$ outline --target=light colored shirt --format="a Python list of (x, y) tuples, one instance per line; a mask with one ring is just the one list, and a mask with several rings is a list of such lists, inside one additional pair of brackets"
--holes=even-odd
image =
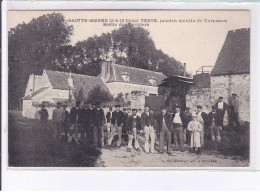
[(218, 102), (218, 109), (223, 110), (224, 105), (223, 100), (222, 102)]
[(173, 120), (173, 123), (179, 124), (183, 124), (182, 123), (180, 116), (180, 112), (177, 113), (176, 112)]
[(189, 122), (188, 127), (187, 126), (188, 131), (194, 132), (198, 132), (202, 131), (202, 126), (200, 122), (195, 120), (194, 122), (193, 120)]

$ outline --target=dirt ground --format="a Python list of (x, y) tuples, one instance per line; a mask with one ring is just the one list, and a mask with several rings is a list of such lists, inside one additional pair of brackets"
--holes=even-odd
[[(224, 155), (215, 150), (220, 145), (213, 145), (209, 142), (207, 149), (199, 156), (189, 152), (187, 147), (184, 153), (173, 149), (172, 157), (167, 154), (147, 154), (143, 152), (144, 139), (141, 135), (139, 138), (139, 143), (141, 147), (141, 152), (137, 152), (133, 148), (132, 152), (126, 152), (126, 146), (127, 142), (123, 141), (122, 145), (119, 149), (115, 146), (116, 142), (115, 141), (112, 148), (105, 147), (101, 149), (97, 149), (93, 147), (91, 137), (83, 141), (80, 145), (70, 144), (61, 140), (57, 140), (53, 137), (51, 123), (48, 126), (47, 132), (40, 129), (40, 120), (23, 119), (19, 112), (9, 113), (9, 127), (8, 131), (9, 151), (9, 166), (18, 167), (245, 167), (249, 165), (249, 160), (236, 155)], [(156, 143), (156, 150), (158, 150), (158, 140)]]
[[(127, 147), (126, 144), (119, 148), (115, 147), (111, 148), (103, 148), (102, 153), (99, 157), (96, 163), (96, 166), (109, 167), (248, 167), (248, 161), (241, 158), (242, 157), (237, 157), (225, 156), (217, 154), (202, 153), (201, 155), (197, 155), (193, 153), (190, 153), (189, 149), (187, 146), (185, 152), (181, 152), (177, 150), (173, 150), (171, 157), (167, 153), (161, 154), (156, 153), (154, 154), (147, 154), (143, 151), (144, 139), (143, 137), (139, 137), (139, 142), (142, 149), (141, 149), (140, 153), (133, 149), (129, 152), (126, 151)], [(158, 148), (158, 140), (156, 143), (156, 150), (160, 149)]]

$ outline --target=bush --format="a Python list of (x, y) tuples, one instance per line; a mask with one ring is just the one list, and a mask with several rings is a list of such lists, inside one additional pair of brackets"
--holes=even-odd
[(222, 154), (226, 156), (239, 156), (243, 158), (244, 159), (249, 159), (250, 145), (250, 134), (249, 123), (247, 122), (242, 125), (241, 130), (238, 131), (229, 129), (230, 128), (224, 128), (221, 132), (221, 139), (222, 137), (221, 143), (219, 143), (211, 141), (210, 132), (209, 130), (205, 130), (205, 145), (204, 147), (205, 151), (215, 152), (218, 153)]
[(94, 88), (90, 90), (87, 98), (87, 101), (94, 103), (98, 101), (102, 103), (105, 103), (113, 100), (113, 96), (111, 95), (109, 91), (102, 89), (101, 86), (94, 86), (96, 87), (92, 87)]

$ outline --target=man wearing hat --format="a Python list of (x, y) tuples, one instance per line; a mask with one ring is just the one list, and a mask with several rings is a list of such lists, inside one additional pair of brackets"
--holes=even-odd
[(70, 121), (71, 125), (69, 134), (68, 135), (68, 143), (71, 143), (74, 138), (75, 142), (75, 143), (79, 144), (79, 136), (78, 132), (79, 128), (79, 123), (80, 107), (80, 101), (77, 101), (74, 107), (71, 109), (70, 114)]
[[(154, 126), (155, 122), (154, 115), (150, 113), (150, 108), (149, 106), (145, 106), (144, 112), (141, 115), (141, 125), (143, 132), (144, 130), (145, 140), (144, 149), (147, 154), (151, 153), (154, 154), (155, 136), (155, 131)], [(151, 139), (151, 141), (149, 144), (149, 139)]]
[(183, 133), (184, 135), (183, 125), (184, 121), (183, 119), (183, 115), (180, 110), (180, 108), (181, 107), (177, 106), (175, 108), (175, 113), (173, 115), (173, 123), (174, 139), (175, 147), (177, 148), (179, 144), (180, 146), (180, 148), (183, 153), (184, 151), (184, 137)]
[(95, 103), (97, 108), (93, 109), (93, 114), (92, 118), (94, 127), (93, 126), (94, 143), (95, 146), (103, 147), (104, 145), (104, 130), (105, 118), (104, 111), (101, 107), (101, 103), (98, 101)]
[(134, 147), (137, 151), (140, 151), (140, 148), (138, 140), (138, 133), (141, 129), (141, 120), (139, 116), (137, 116), (137, 109), (132, 109), (132, 115), (129, 116), (126, 122), (126, 127), (128, 135), (128, 142), (127, 151), (130, 152), (133, 147), (132, 144), (133, 139), (135, 140)]
[(57, 102), (57, 105), (56, 109), (53, 110), (52, 118), (54, 126), (54, 134), (55, 138), (61, 138), (61, 136), (62, 128), (65, 116), (65, 112), (64, 111), (61, 107), (62, 103), (61, 102)]
[(121, 146), (122, 130), (122, 129), (124, 122), (125, 117), (124, 113), (120, 110), (120, 105), (116, 105), (116, 109), (112, 114), (111, 125), (112, 123), (112, 130), (110, 135), (108, 139), (108, 145), (110, 146), (112, 143), (112, 141), (115, 135), (118, 134), (118, 138), (117, 145), (119, 147)]
[(223, 125), (224, 115), (228, 107), (228, 104), (227, 106), (226, 102), (223, 101), (223, 97), (221, 96), (220, 96), (217, 103), (215, 104), (216, 112), (216, 118), (217, 116), (216, 120), (217, 118), (216, 122), (217, 120), (216, 126), (221, 127), (222, 130)]
[(160, 153), (164, 153), (164, 148), (165, 142), (166, 140), (167, 149), (167, 153), (170, 154), (171, 154), (171, 141), (172, 123), (172, 117), (170, 113), (168, 112), (166, 107), (164, 105), (161, 109), (161, 112), (158, 118), (158, 127), (160, 135), (159, 146), (160, 144)]
[(46, 109), (44, 104), (42, 102), (41, 108), (40, 112), (39, 110), (41, 125), (43, 130), (46, 130), (47, 128), (47, 123), (49, 115), (47, 109)]
[(202, 126), (202, 130), (200, 132), (200, 136), (201, 140), (200, 141), (202, 147), (204, 144), (204, 136), (205, 124), (207, 124), (208, 119), (208, 115), (204, 112), (202, 111), (202, 107), (203, 106), (199, 105), (197, 107), (197, 121), (199, 121), (200, 122)]

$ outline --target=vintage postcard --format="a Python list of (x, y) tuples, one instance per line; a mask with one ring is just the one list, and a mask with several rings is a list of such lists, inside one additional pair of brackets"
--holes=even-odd
[(111, 10), (51, 11), (11, 11), (8, 16), (8, 167), (88, 167), (94, 168), (105, 167), (128, 168), (151, 167), (250, 167), (250, 11), (246, 10)]

